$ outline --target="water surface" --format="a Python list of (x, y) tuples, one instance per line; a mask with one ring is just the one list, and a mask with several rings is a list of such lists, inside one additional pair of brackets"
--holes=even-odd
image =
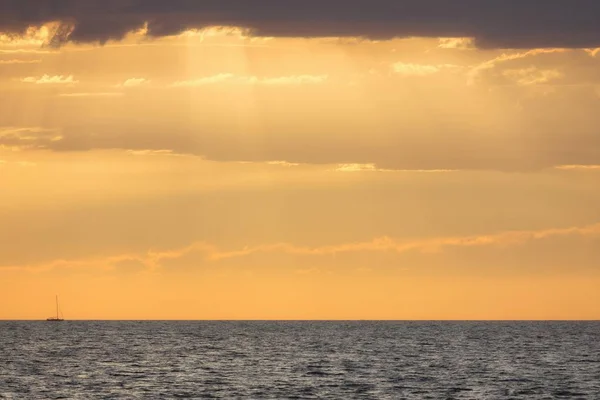
[(600, 322), (590, 322), (91, 322), (66, 321), (61, 323), (0, 321), (0, 399), (84, 399), (117, 398), (140, 399), (203, 398), (303, 399), (320, 398), (395, 399), (600, 399)]

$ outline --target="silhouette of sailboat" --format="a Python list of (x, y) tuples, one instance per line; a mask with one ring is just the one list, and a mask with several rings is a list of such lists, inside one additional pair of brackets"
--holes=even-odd
[(56, 322), (64, 321), (64, 319), (59, 317), (59, 311), (58, 296), (56, 296), (56, 316), (47, 318), (47, 321)]

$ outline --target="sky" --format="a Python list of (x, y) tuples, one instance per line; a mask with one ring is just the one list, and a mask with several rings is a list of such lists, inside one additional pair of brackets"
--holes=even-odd
[(316, 1), (57, 0), (45, 2), (0, 0), (0, 319), (42, 319), (54, 314), (54, 295), (58, 295), (66, 319), (600, 319), (600, 33), (598, 1), (525, 1), (425, 0)]

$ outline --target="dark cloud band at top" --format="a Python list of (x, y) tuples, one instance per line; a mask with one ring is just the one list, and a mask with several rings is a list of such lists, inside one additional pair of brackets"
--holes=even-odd
[(424, 37), (474, 37), (478, 48), (546, 48), (550, 47), (583, 48), (600, 46), (600, 0), (333, 0), (44, 0), (0, 0), (0, 32), (22, 33), (27, 27), (53, 21), (63, 21), (75, 27), (68, 39), (79, 42), (105, 42), (112, 39), (120, 39), (128, 32), (139, 28), (148, 23), (148, 33), (155, 36), (175, 34), (188, 29), (218, 25), (241, 26), (249, 29), (256, 35), (282, 37), (304, 37), (351, 36), (378, 39), (419, 36)]

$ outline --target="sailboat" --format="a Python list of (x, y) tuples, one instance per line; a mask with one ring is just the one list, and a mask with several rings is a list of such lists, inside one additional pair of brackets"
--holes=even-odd
[(64, 319), (59, 317), (59, 311), (58, 296), (56, 296), (56, 316), (47, 318), (47, 321), (57, 322), (64, 321)]

